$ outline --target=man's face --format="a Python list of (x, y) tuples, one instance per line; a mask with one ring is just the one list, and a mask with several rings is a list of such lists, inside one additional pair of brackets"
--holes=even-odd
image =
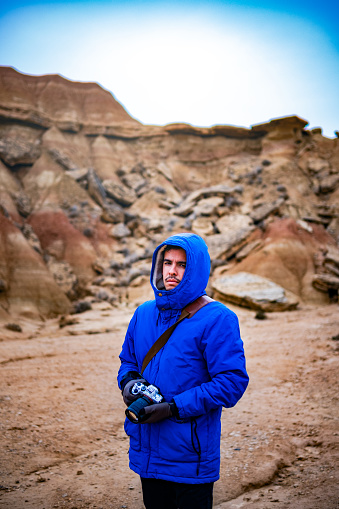
[(170, 249), (167, 251), (165, 253), (163, 264), (163, 279), (166, 290), (170, 290), (174, 288), (179, 284), (183, 277), (185, 271), (186, 265), (186, 252), (181, 248), (176, 249)]

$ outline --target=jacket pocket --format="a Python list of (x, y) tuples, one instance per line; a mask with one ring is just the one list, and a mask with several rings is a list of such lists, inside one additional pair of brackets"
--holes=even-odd
[(199, 451), (198, 445), (201, 447), (199, 431), (198, 426), (193, 434), (191, 421), (183, 422), (178, 422), (169, 418), (168, 420), (162, 422), (159, 428), (159, 445), (158, 450), (159, 456), (168, 461), (183, 462), (198, 462), (201, 450)]
[(135, 424), (130, 421), (126, 418), (124, 425), (124, 429), (126, 434), (129, 436), (130, 440), (130, 448), (136, 451), (140, 451), (141, 447), (141, 441), (140, 424)]

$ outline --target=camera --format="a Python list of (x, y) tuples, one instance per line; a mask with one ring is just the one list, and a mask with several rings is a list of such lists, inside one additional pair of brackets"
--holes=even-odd
[(144, 408), (150, 405), (162, 402), (164, 399), (159, 390), (156, 386), (150, 384), (146, 385), (145, 383), (141, 382), (137, 382), (131, 387), (130, 392), (138, 398), (126, 409), (125, 413), (128, 419), (133, 423), (138, 423), (142, 422), (142, 418), (144, 414)]

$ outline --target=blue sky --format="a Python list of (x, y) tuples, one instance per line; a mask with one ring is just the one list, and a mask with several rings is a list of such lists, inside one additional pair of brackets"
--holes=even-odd
[(10, 65), (22, 72), (35, 75), (46, 74), (60, 74), (69, 79), (80, 81), (94, 81), (111, 91), (133, 117), (145, 124), (165, 124), (175, 122), (184, 122), (200, 126), (209, 126), (217, 124), (237, 125), (246, 127), (278, 117), (295, 114), (309, 121), (309, 128), (321, 126), (325, 136), (334, 137), (334, 131), (339, 129), (339, 4), (338, 0), (313, 1), (299, 0), (181, 1), (100, 0), (56, 1), (33, 0), (29, 1), (0, 0), (0, 65)]

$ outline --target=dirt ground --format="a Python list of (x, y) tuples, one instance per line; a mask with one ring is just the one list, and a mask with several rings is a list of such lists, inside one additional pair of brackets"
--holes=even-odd
[[(58, 319), (37, 323), (20, 319), (22, 332), (12, 332), (0, 324), (0, 406), (1, 410), (0, 507), (8, 509), (93, 508), (117, 508), (143, 509), (139, 478), (128, 467), (128, 441), (123, 431), (124, 407), (116, 381), (118, 357), (126, 328), (133, 311), (132, 305), (113, 308), (106, 304), (98, 304), (94, 310), (70, 317), (75, 323), (60, 328)], [(323, 308), (301, 307), (298, 311), (269, 314), (267, 320), (257, 320), (253, 311), (232, 307), (239, 316), (251, 382), (248, 390), (235, 408), (222, 411), (221, 478), (215, 485), (215, 509), (285, 509), (339, 509), (338, 397), (339, 306), (334, 304)]]

